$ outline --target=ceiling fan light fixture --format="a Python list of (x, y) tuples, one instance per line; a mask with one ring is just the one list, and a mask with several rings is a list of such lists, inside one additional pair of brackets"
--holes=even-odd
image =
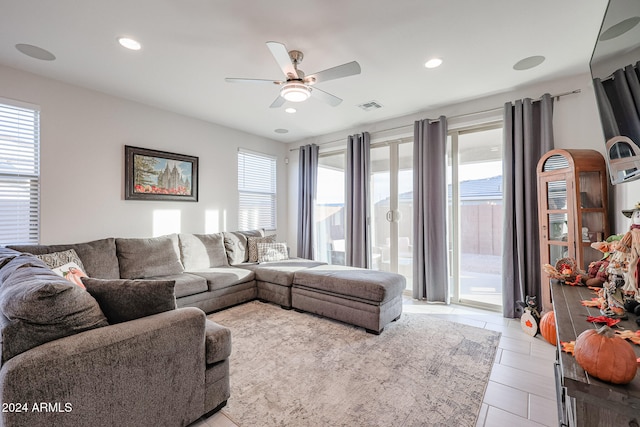
[(286, 100), (292, 102), (301, 102), (306, 100), (311, 96), (311, 91), (309, 87), (302, 83), (296, 82), (289, 82), (284, 84), (280, 92), (280, 96), (281, 96)]

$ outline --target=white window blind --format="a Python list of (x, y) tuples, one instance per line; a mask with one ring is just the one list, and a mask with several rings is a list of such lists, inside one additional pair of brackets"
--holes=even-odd
[(39, 174), (39, 111), (31, 108), (5, 104), (0, 99), (0, 245), (34, 243), (39, 243), (39, 195), (40, 191)]
[(239, 202), (239, 229), (244, 230), (261, 228), (276, 229), (276, 159), (272, 156), (241, 150), (238, 153), (238, 180)]

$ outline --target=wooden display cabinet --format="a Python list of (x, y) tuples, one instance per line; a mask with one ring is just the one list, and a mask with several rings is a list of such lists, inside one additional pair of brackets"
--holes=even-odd
[[(609, 236), (609, 224), (607, 208), (608, 198), (608, 183), (605, 160), (601, 154), (595, 150), (577, 149), (555, 149), (544, 154), (537, 164), (538, 190), (538, 203), (540, 247), (540, 257), (541, 265), (548, 264), (555, 265), (558, 259), (567, 257), (574, 258), (580, 268), (586, 271), (591, 262), (599, 260), (602, 256), (601, 252), (590, 247), (591, 243), (604, 240)], [(544, 312), (552, 309), (549, 277), (542, 273), (542, 305)]]

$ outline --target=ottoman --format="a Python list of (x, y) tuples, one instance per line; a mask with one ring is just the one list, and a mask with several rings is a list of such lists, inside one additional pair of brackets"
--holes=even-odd
[(295, 310), (312, 313), (365, 328), (368, 333), (380, 334), (386, 325), (392, 321), (399, 319), (402, 311), (402, 293), (405, 287), (405, 277), (398, 274), (358, 268), (333, 265), (323, 265), (295, 272), (291, 292), (292, 306)]
[(278, 304), (284, 309), (291, 309), (291, 289), (295, 272), (301, 270), (322, 265), (326, 265), (326, 263), (297, 258), (291, 258), (287, 260), (248, 265), (241, 267), (250, 269), (254, 271), (257, 289), (257, 298), (262, 301)]

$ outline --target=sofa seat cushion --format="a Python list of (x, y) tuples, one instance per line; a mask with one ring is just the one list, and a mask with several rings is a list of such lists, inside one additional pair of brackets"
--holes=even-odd
[(110, 279), (116, 279), (120, 277), (119, 265), (116, 253), (116, 246), (114, 238), (107, 238), (84, 243), (70, 244), (42, 245), (10, 245), (9, 247), (18, 251), (38, 255), (61, 252), (71, 249), (75, 250), (84, 265), (86, 274), (91, 277)]
[(174, 292), (175, 280), (147, 280), (111, 279), (98, 279), (85, 277), (81, 279), (88, 292), (95, 298), (110, 324), (120, 323), (176, 309), (176, 302)]
[(209, 364), (217, 363), (226, 359), (231, 355), (231, 330), (216, 323), (211, 320), (207, 320), (205, 325), (206, 347), (206, 363)]
[(185, 271), (203, 269), (211, 267), (228, 266), (228, 261), (224, 243), (224, 237), (222, 233), (208, 234), (188, 234), (182, 233), (178, 234), (181, 254), (181, 258)]
[(253, 271), (247, 269), (232, 267), (218, 267), (214, 268), (210, 268), (205, 270), (191, 271), (189, 273), (206, 279), (209, 291), (216, 290), (251, 281), (255, 279), (255, 275)]
[(120, 270), (120, 278), (131, 279), (138, 279), (179, 274), (185, 271), (180, 260), (180, 252), (177, 234), (173, 234), (154, 238), (116, 238), (116, 252), (118, 257)]
[(208, 291), (207, 280), (197, 275), (186, 273), (179, 274), (153, 277), (148, 278), (148, 280), (158, 280), (163, 281), (167, 280), (174, 281), (175, 283), (174, 293), (176, 298), (192, 295)]
[(295, 272), (317, 266), (326, 265), (326, 263), (302, 259), (290, 259), (286, 260), (256, 264), (250, 264), (245, 267), (254, 271), (256, 280), (273, 283), (283, 286), (291, 286), (293, 282)]
[(92, 329), (109, 325), (95, 299), (82, 288), (57, 275), (40, 260), (30, 254), (21, 254), (6, 262), (0, 269), (0, 310), (3, 316), (0, 337), (2, 344), (2, 363), (21, 353), (44, 343)]
[(294, 286), (299, 285), (316, 291), (352, 297), (371, 302), (375, 304), (381, 304), (398, 297), (403, 292), (406, 283), (404, 276), (394, 273), (336, 265), (324, 265), (294, 272)]

